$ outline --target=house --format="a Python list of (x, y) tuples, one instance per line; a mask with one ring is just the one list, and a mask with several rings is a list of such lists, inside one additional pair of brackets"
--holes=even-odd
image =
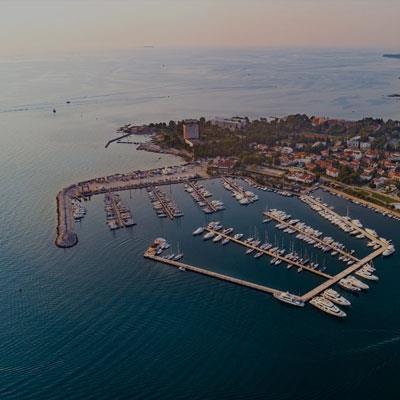
[(369, 142), (360, 142), (360, 150), (365, 151), (369, 150), (371, 147), (371, 143)]
[(327, 169), (326, 167), (326, 175), (333, 178), (337, 178), (339, 175), (339, 170), (336, 168), (332, 167), (328, 167)]
[(348, 140), (347, 141), (347, 147), (349, 148), (358, 149), (360, 145), (361, 136), (356, 136)]
[(288, 175), (287, 174), (287, 179), (293, 181), (306, 184), (310, 184), (314, 182), (316, 178), (314, 174), (298, 171), (290, 171)]
[(373, 182), (377, 188), (384, 187), (386, 184), (387, 180), (388, 179), (384, 177), (381, 177), (373, 179)]

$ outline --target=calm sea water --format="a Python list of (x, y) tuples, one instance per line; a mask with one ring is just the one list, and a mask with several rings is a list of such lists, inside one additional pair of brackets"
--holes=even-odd
[[(207, 220), (180, 185), (164, 188), (186, 214), (180, 221), (158, 220), (144, 190), (121, 193), (132, 210), (138, 226), (112, 234), (106, 227), (102, 196), (87, 202), (88, 215), (77, 228), (80, 243), (70, 250), (60, 250), (53, 245), (55, 230), (55, 195), (61, 187), (77, 180), (114, 172), (174, 164), (179, 160), (136, 151), (132, 145), (112, 145), (106, 150), (104, 144), (120, 124), (204, 115), (208, 116), (240, 114), (264, 116), (303, 112), (349, 118), (366, 116), (399, 118), (399, 103), (384, 96), (399, 91), (400, 62), (381, 58), (380, 52), (351, 51), (237, 50), (170, 51), (150, 49), (126, 53), (61, 57), (56, 60), (4, 61), (0, 63), (0, 188), (0, 299), (0, 398), (5, 399), (319, 399), (398, 398), (397, 372), (400, 366), (399, 255), (376, 261), (380, 281), (359, 297), (348, 295), (353, 304), (345, 321), (336, 321), (307, 306), (303, 311), (281, 305), (267, 295), (143, 260), (143, 251), (156, 236), (166, 236), (175, 251), (179, 243), (187, 262), (271, 286), (303, 293), (321, 280), (307, 274), (271, 266), (266, 258), (255, 260), (233, 244), (223, 247), (191, 236), (192, 230)], [(222, 199), (228, 208), (217, 218), (244, 233), (290, 245), (290, 237), (260, 224), (265, 206), (282, 208), (349, 245), (362, 255), (367, 251), (363, 243), (338, 231), (297, 200), (262, 192), (258, 204), (241, 208), (216, 179), (205, 183), (217, 199)], [(349, 213), (400, 245), (398, 237), (399, 224), (351, 204)], [(340, 212), (346, 213), (347, 202), (321, 192), (322, 197)], [(340, 266), (329, 257), (313, 253), (333, 274)]]

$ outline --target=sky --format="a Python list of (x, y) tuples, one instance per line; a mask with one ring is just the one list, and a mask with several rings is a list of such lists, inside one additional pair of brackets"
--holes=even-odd
[(159, 47), (227, 46), (232, 47), (344, 47), (348, 48), (359, 47), (400, 50), (400, 0), (0, 0), (0, 56), (41, 54), (57, 52), (103, 51), (113, 49), (126, 49), (153, 45)]

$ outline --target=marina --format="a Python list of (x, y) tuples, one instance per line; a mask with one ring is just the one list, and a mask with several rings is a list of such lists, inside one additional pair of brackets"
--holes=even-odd
[[(174, 266), (181, 271), (191, 271), (272, 294), (276, 300), (302, 308), (309, 303), (321, 311), (335, 317), (342, 318), (348, 315), (340, 308), (350, 305), (350, 301), (335, 289), (359, 293), (368, 290), (371, 283), (379, 280), (372, 263), (377, 257), (391, 255), (395, 250), (391, 241), (380, 236), (372, 229), (364, 227), (359, 220), (338, 214), (333, 208), (312, 195), (307, 192), (286, 201), (295, 202), (300, 201), (310, 208), (314, 214), (329, 221), (333, 227), (337, 227), (354, 239), (365, 239), (366, 249), (371, 248), (371, 253), (359, 258), (354, 250), (320, 230), (313, 227), (285, 211), (274, 208), (262, 211), (259, 216), (267, 229), (269, 221), (275, 230), (282, 232), (282, 237), (268, 240), (266, 229), (264, 242), (260, 240), (256, 228), (249, 229), (250, 235), (245, 235), (233, 227), (225, 226), (218, 222), (209, 222), (204, 225), (192, 228), (190, 236), (201, 237), (202, 242), (210, 242), (222, 251), (229, 251), (233, 243), (245, 249), (243, 254), (252, 259), (263, 269), (269, 270), (273, 275), (281, 271), (295, 279), (304, 273), (322, 281), (314, 283), (312, 287), (302, 291), (295, 290), (295, 295), (284, 287), (274, 288), (267, 284), (260, 284), (226, 274), (207, 270), (182, 261), (183, 254), (178, 245), (176, 251), (157, 248), (154, 253), (146, 251), (146, 258)], [(212, 190), (205, 179), (199, 183), (192, 175), (184, 179), (180, 178), (178, 182), (182, 191), (190, 194), (203, 213), (211, 214), (223, 207), (223, 201), (211, 202)], [(153, 208), (159, 218), (176, 219), (183, 215), (183, 211), (176, 206), (169, 196), (156, 185), (147, 182), (145, 186)], [(119, 195), (111, 191), (105, 194), (110, 220), (108, 224), (112, 230), (125, 226), (123, 219), (126, 209), (121, 208)], [(232, 193), (232, 197), (242, 206), (243, 202), (238, 201), (237, 194), (245, 198), (252, 192), (237, 184), (233, 178), (222, 177), (223, 186)], [(317, 260), (319, 250), (323, 254), (337, 258), (345, 268), (334, 274), (328, 272), (325, 261)], [(85, 215), (81, 201), (71, 198), (71, 211)], [(306, 247), (310, 245), (310, 251), (295, 251), (293, 243), (296, 239), (305, 243)], [(288, 248), (284, 247), (284, 234), (293, 235), (288, 244)], [(170, 180), (163, 180), (161, 185), (171, 185)], [(245, 183), (253, 187), (253, 182), (244, 179)], [(171, 195), (179, 195), (170, 188)], [(75, 213), (71, 212), (72, 224)], [(283, 197), (292, 197), (280, 193)], [(253, 203), (259, 197), (253, 197)], [(217, 183), (219, 178), (211, 181)]]

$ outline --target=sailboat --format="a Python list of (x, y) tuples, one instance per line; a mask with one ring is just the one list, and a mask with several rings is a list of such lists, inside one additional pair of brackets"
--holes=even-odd
[(177, 253), (174, 257), (173, 259), (174, 261), (178, 261), (183, 258), (184, 254), (180, 252), (179, 242), (178, 241), (177, 248)]

